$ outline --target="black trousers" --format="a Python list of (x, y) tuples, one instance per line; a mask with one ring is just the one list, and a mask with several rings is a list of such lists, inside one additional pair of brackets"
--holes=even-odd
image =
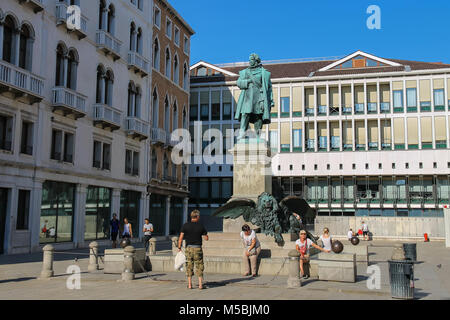
[(149, 240), (153, 237), (150, 235), (145, 235), (144, 238), (144, 244), (146, 251), (147, 252), (148, 252), (149, 246)]

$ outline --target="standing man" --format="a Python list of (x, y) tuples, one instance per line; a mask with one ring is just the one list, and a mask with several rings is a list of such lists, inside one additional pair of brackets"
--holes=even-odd
[(368, 226), (363, 220), (362, 223), (362, 227), (363, 235), (363, 239), (366, 240), (366, 235), (368, 239), (369, 238), (368, 235), (369, 231)]
[(181, 251), (183, 239), (186, 241), (186, 248), (185, 252), (186, 258), (186, 274), (188, 278), (188, 288), (192, 290), (192, 280), (194, 263), (196, 267), (196, 273), (199, 279), (199, 289), (204, 289), (202, 284), (204, 267), (202, 245), (202, 238), (207, 242), (209, 239), (206, 228), (199, 222), (200, 216), (200, 210), (194, 210), (191, 214), (191, 221), (184, 224), (181, 231), (178, 243), (178, 250)]
[(111, 229), (111, 233), (112, 247), (115, 248), (117, 247), (117, 238), (119, 231), (119, 221), (117, 218), (117, 217), (116, 213), (113, 214), (113, 218), (110, 222)]
[(146, 218), (145, 221), (145, 223), (143, 227), (144, 237), (144, 244), (146, 252), (148, 252), (149, 244), (149, 240), (152, 238), (151, 234), (153, 231), (153, 226), (150, 222), (148, 218)]

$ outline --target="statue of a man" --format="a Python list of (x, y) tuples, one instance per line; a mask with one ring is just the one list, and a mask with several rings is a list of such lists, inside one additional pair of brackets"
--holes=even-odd
[(271, 73), (262, 67), (260, 57), (254, 53), (250, 55), (248, 68), (239, 72), (240, 76), (237, 81), (237, 85), (242, 91), (240, 95), (236, 110), (235, 119), (240, 121), (240, 132), (238, 140), (244, 138), (245, 134), (248, 129), (250, 123), (254, 123), (257, 136), (259, 137), (263, 124), (270, 124), (270, 110), (274, 105), (272, 89), (272, 84), (270, 79)]

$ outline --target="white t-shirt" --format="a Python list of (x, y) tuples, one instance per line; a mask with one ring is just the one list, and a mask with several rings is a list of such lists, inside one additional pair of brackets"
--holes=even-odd
[[(150, 223), (148, 224), (144, 224), (144, 229), (149, 230), (153, 229), (153, 225)], [(144, 235), (151, 235), (151, 232), (150, 231), (146, 231), (145, 230)]]
[(362, 223), (362, 230), (363, 232), (367, 232), (368, 230), (368, 226), (365, 222), (363, 225)]
[(248, 236), (242, 231), (240, 234), (240, 236), (243, 241), (244, 245), (247, 249), (251, 246), (253, 239), (257, 240), (256, 241), (254, 249), (260, 247), (260, 243), (256, 236), (256, 234), (254, 230), (252, 230), (250, 235)]
[(354, 238), (353, 237), (353, 232), (352, 231), (348, 231), (348, 239)]
[(324, 235), (321, 235), (319, 239), (323, 242), (324, 249), (328, 250), (332, 250), (331, 245), (331, 237), (329, 236), (326, 238), (322, 236)]
[(306, 241), (302, 243), (301, 243), (300, 239), (296, 240), (295, 244), (299, 246), (299, 250), (300, 249), (305, 246), (305, 243), (306, 242), (307, 247), (306, 254), (307, 255), (309, 254), (309, 250), (313, 242), (308, 238), (307, 237)]

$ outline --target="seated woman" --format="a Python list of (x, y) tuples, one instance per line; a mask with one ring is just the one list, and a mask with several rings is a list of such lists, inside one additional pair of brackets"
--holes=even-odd
[(244, 225), (240, 234), (242, 240), (245, 248), (243, 255), (243, 263), (245, 267), (245, 271), (244, 276), (248, 276), (250, 273), (249, 259), (250, 260), (252, 276), (254, 277), (256, 276), (256, 272), (257, 258), (261, 251), (260, 241), (257, 239), (255, 231), (250, 229), (249, 225)]
[(304, 263), (308, 263), (310, 255), (309, 250), (311, 246), (319, 250), (327, 253), (331, 251), (324, 248), (319, 247), (319, 246), (312, 242), (312, 240), (306, 238), (307, 234), (305, 230), (301, 230), (299, 234), (300, 234), (300, 238), (296, 242), (296, 249), (300, 254), (300, 269), (304, 279), (308, 279), (310, 277), (309, 276), (305, 274), (303, 266)]
[(323, 233), (320, 237), (319, 240), (321, 240), (323, 244), (323, 248), (331, 251), (332, 249), (331, 244), (332, 246), (332, 239), (329, 233), (329, 230), (326, 226), (323, 231)]

